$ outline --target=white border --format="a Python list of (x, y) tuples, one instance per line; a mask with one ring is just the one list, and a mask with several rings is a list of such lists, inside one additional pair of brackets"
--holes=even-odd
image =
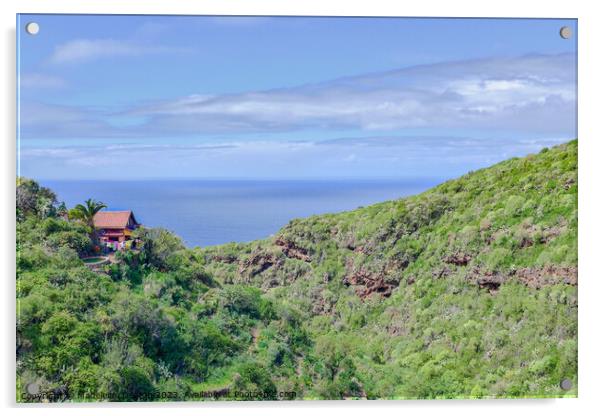
[[(218, 413), (271, 414), (295, 414), (344, 412), (351, 415), (379, 412), (389, 414), (474, 414), (543, 413), (547, 415), (592, 413), (593, 409), (602, 407), (597, 399), (602, 385), (600, 370), (600, 297), (602, 293), (599, 256), (602, 234), (600, 224), (602, 206), (597, 178), (602, 178), (600, 156), (602, 135), (599, 99), (602, 95), (600, 86), (602, 26), (601, 16), (596, 13), (595, 2), (506, 0), (494, 2), (467, 0), (440, 1), (328, 0), (193, 0), (133, 1), (117, 0), (91, 1), (56, 0), (50, 1), (20, 0), (0, 1), (4, 52), (1, 66), (3, 87), (2, 111), (3, 143), (2, 156), (2, 238), (0, 242), (1, 263), (6, 271), (2, 276), (3, 282), (2, 358), (3, 362), (0, 389), (3, 407), (9, 407), (8, 414), (41, 411), (47, 414), (81, 414), (84, 406), (86, 413), (103, 415), (119, 409), (150, 416), (173, 412), (180, 414)], [(15, 225), (14, 215), (15, 167), (15, 16), (18, 12), (25, 13), (180, 14), (311, 15), (348, 15), (467, 17), (550, 17), (579, 19), (579, 262), (579, 399), (533, 400), (364, 402), (261, 403), (173, 404), (166, 405), (111, 404), (100, 407), (77, 405), (44, 407), (18, 406), (14, 403), (15, 381), (14, 375), (15, 305), (14, 263)]]

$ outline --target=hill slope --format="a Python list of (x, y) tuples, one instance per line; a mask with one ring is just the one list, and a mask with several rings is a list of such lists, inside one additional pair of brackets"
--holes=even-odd
[(551, 397), (576, 394), (576, 386), (566, 393), (558, 385), (566, 377), (577, 383), (577, 140), (524, 158), (512, 159), (443, 184), (419, 195), (342, 213), (293, 220), (272, 238), (255, 242), (189, 250), (174, 236), (161, 230), (142, 230), (143, 249), (140, 253), (126, 253), (102, 275), (89, 271), (77, 257), (89, 250), (85, 226), (53, 217), (52, 210), (23, 209), (18, 226), (18, 369), (20, 392), (32, 380), (52, 391), (63, 392), (66, 400), (91, 400), (99, 393), (116, 395), (113, 400), (154, 399), (156, 391), (176, 394), (165, 399), (198, 399), (205, 395), (240, 398), (232, 394), (256, 391), (265, 393), (246, 398), (328, 398)]
[(559, 379), (576, 375), (577, 192), (577, 141), (572, 142), (522, 159), (513, 159), (450, 181), (420, 195), (339, 214), (318, 216), (293, 221), (272, 239), (256, 243), (225, 246), (207, 250), (207, 270), (225, 281), (251, 283), (265, 290), (280, 301), (295, 305), (302, 313), (319, 347), (324, 345), (346, 357), (351, 357), (358, 384), (373, 386), (365, 392), (371, 397), (423, 397), (516, 394), (543, 395), (560, 394), (557, 387)]

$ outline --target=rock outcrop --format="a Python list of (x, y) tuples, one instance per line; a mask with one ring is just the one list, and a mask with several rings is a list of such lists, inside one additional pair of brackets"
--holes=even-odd
[(472, 260), (471, 256), (465, 253), (463, 253), (457, 252), (445, 258), (444, 261), (449, 264), (452, 264), (458, 266), (465, 266)]
[(574, 266), (564, 266), (548, 265), (543, 267), (539, 267), (523, 268), (516, 271), (516, 276), (519, 281), (531, 288), (538, 289), (542, 288), (542, 287), (561, 283), (573, 286), (577, 286), (578, 274), (578, 269)]
[(280, 247), (283, 253), (286, 257), (301, 260), (307, 262), (311, 262), (311, 258), (309, 254), (307, 249), (297, 246), (294, 242), (287, 240), (282, 237), (278, 237), (274, 242), (276, 246)]
[(370, 273), (362, 269), (361, 269), (345, 277), (343, 281), (345, 285), (351, 285), (355, 287), (356, 294), (363, 300), (375, 293), (382, 297), (389, 297), (396, 286), (385, 281), (385, 277), (374, 273)]
[(533, 289), (540, 289), (543, 287), (558, 284), (565, 284), (573, 286), (577, 285), (578, 268), (574, 266), (566, 266), (549, 265), (541, 267), (534, 267), (520, 268), (505, 274), (499, 272), (483, 271), (476, 267), (468, 274), (468, 279), (479, 285), (482, 288), (488, 289), (491, 293), (495, 293), (501, 285), (513, 279)]
[(246, 259), (239, 264), (238, 272), (241, 275), (253, 277), (265, 271), (271, 267), (282, 262), (282, 260), (277, 258), (274, 254), (259, 250), (254, 252)]

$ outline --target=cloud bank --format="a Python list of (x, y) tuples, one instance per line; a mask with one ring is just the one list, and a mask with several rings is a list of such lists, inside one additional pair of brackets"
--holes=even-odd
[[(571, 54), (555, 55), (533, 55), (510, 58), (497, 58), (441, 63), (345, 78), (288, 88), (219, 95), (195, 95), (150, 103), (134, 103), (127, 108), (110, 110), (56, 108), (48, 104), (24, 103), (21, 111), (23, 124), (22, 137), (55, 137), (84, 139), (88, 137), (164, 137), (222, 134), (243, 135), (249, 133), (260, 133), (329, 130), (358, 130), (377, 133), (405, 129), (495, 130), (539, 135), (572, 137), (576, 130), (576, 87), (575, 56)], [(87, 44), (75, 41), (56, 51), (54, 58), (60, 62), (75, 61), (110, 54), (142, 53), (126, 44), (107, 42)], [(61, 112), (69, 113), (69, 117), (59, 126), (51, 120)], [(134, 119), (141, 120), (133, 125), (111, 121)], [(41, 116), (40, 112), (50, 112), (50, 117)], [(29, 108), (37, 104), (36, 114)]]
[(369, 131), (382, 131), (418, 127), (515, 129), (534, 131), (570, 131), (574, 128), (575, 106), (575, 88), (574, 57), (570, 55), (553, 56), (530, 56), (508, 59), (491, 59), (438, 64), (347, 78), (316, 84), (283, 89), (217, 96), (192, 96), (133, 109), (130, 113), (150, 117), (149, 125), (164, 130), (174, 128), (181, 132), (231, 132), (312, 129), (359, 129)]
[(216, 178), (349, 178), (406, 178), (419, 177), (448, 178), (457, 176), (469, 170), (484, 167), (512, 156), (519, 156), (539, 151), (543, 147), (560, 143), (566, 140), (559, 138), (510, 140), (504, 139), (476, 139), (457, 137), (418, 137), (372, 136), (360, 138), (344, 138), (320, 141), (273, 142), (269, 141), (219, 142), (212, 144), (173, 145), (169, 144), (140, 144), (26, 148), (21, 151), (22, 175), (42, 178), (115, 179), (142, 179), (156, 176), (160, 165), (161, 177)]

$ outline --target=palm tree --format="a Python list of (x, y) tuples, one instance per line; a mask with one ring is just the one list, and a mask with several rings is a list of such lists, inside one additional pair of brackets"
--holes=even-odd
[(91, 199), (87, 199), (83, 204), (78, 204), (68, 213), (72, 217), (84, 221), (91, 229), (90, 236), (94, 244), (98, 244), (98, 238), (94, 224), (94, 216), (101, 210), (108, 207), (104, 203)]
[(85, 222), (85, 223), (93, 228), (94, 226), (93, 220), (95, 215), (101, 210), (108, 207), (104, 203), (91, 199), (85, 200), (85, 204), (77, 204), (71, 211), (72, 216)]

